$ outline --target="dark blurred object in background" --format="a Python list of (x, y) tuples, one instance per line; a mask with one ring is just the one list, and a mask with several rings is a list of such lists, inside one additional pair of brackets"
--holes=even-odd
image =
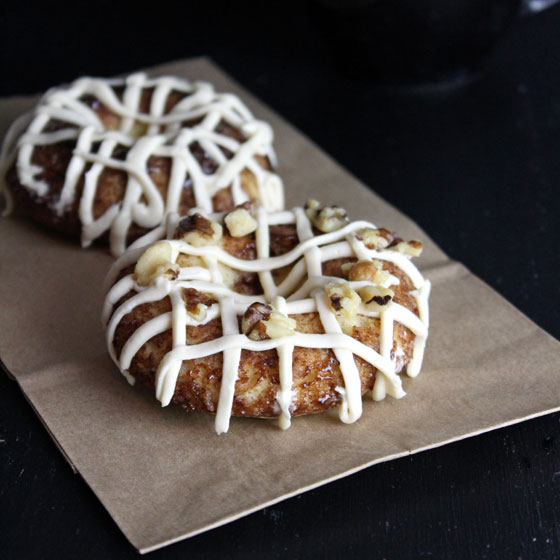
[(518, 17), (543, 10), (557, 1), (549, 0), (312, 0), (316, 21), (321, 31), (325, 44), (339, 69), (353, 78), (361, 81), (391, 86), (413, 86), (454, 85), (464, 83), (479, 74), (484, 68), (488, 55)]

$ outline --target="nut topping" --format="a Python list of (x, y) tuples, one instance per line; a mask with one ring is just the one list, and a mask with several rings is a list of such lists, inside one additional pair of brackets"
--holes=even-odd
[(232, 237), (242, 237), (254, 232), (257, 228), (258, 225), (256, 220), (251, 215), (247, 209), (243, 208), (237, 208), (227, 214), (224, 219), (225, 224), (229, 232)]
[(372, 261), (365, 260), (354, 263), (348, 263), (342, 266), (342, 271), (346, 274), (349, 281), (367, 281), (379, 284), (385, 283), (389, 279), (390, 274), (382, 268), (382, 264), (379, 260), (375, 259)]
[(314, 227), (323, 232), (328, 233), (340, 229), (349, 223), (349, 219), (345, 210), (338, 206), (331, 206), (321, 207), (319, 201), (312, 199), (307, 201), (304, 207), (305, 212)]
[(315, 214), (318, 209), (320, 212), (320, 202), (315, 199), (310, 199), (305, 203), (304, 208), (304, 210), (307, 217), (312, 221)]
[(414, 257), (418, 257), (422, 253), (423, 247), (422, 242), (413, 240), (407, 242), (401, 241), (394, 246), (393, 249), (394, 250), (408, 256)]
[(175, 231), (174, 237), (181, 239), (195, 247), (199, 247), (217, 244), (222, 237), (222, 226), (218, 223), (208, 219), (198, 213), (194, 213), (180, 220)]
[(294, 335), (297, 324), (295, 320), (275, 310), (271, 306), (258, 302), (254, 302), (246, 311), (242, 319), (241, 328), (243, 333), (253, 340), (262, 340), (268, 338), (279, 338)]
[(198, 322), (202, 322), (206, 319), (208, 307), (216, 301), (210, 296), (192, 288), (184, 288), (182, 291), (182, 297), (185, 303), (185, 307), (188, 314)]
[(387, 249), (391, 249), (406, 255), (415, 257), (420, 255), (422, 251), (422, 243), (418, 241), (411, 241), (405, 242), (398, 234), (383, 228), (374, 229), (372, 228), (362, 228), (355, 233), (356, 237), (362, 241), (370, 249), (380, 250)]
[(263, 322), (266, 328), (266, 334), (271, 338), (279, 338), (294, 335), (297, 324), (295, 319), (291, 318), (286, 315), (276, 311), (273, 311), (270, 315), (269, 319)]
[(248, 307), (243, 316), (241, 324), (241, 329), (243, 333), (253, 340), (261, 340), (267, 338), (266, 333), (266, 328), (263, 322), (269, 319), (273, 310), (271, 306), (259, 302), (255, 302)]
[(394, 295), (393, 291), (387, 288), (380, 286), (366, 286), (366, 287), (359, 289), (358, 292), (367, 310), (372, 311), (377, 311), (379, 312), (384, 311), (391, 302)]
[(175, 263), (171, 262), (172, 256), (172, 246), (166, 241), (160, 241), (147, 249), (140, 257), (136, 264), (134, 272), (134, 278), (137, 284), (143, 286), (148, 286), (156, 277), (165, 277), (169, 279), (174, 279), (178, 276), (179, 270), (179, 266)]
[(338, 315), (349, 317), (355, 315), (357, 312), (360, 299), (357, 293), (346, 283), (330, 283), (324, 288), (327, 295), (331, 309)]
[(356, 237), (364, 242), (365, 245), (370, 249), (381, 250), (386, 248), (393, 240), (393, 236), (390, 231), (383, 228), (374, 229), (370, 228), (362, 228), (355, 233)]

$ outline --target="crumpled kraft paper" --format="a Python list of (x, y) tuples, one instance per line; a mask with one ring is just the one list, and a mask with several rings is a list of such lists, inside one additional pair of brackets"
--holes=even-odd
[[(431, 326), (422, 373), (415, 379), (404, 378), (405, 398), (376, 403), (366, 396), (362, 418), (352, 426), (339, 422), (336, 412), (294, 419), (290, 430), (281, 431), (274, 420), (232, 419), (229, 434), (215, 435), (212, 415), (185, 412), (175, 405), (162, 409), (151, 391), (130, 387), (107, 356), (100, 318), (103, 279), (112, 259), (104, 248), (81, 250), (76, 242), (52, 234), (16, 216), (0, 220), (0, 308), (1, 312), (0, 357), (73, 467), (84, 477), (131, 543), (143, 553), (212, 528), (286, 498), (374, 464), (560, 409), (559, 344), (460, 264), (449, 259), (414, 223), (375, 195), (277, 115), (257, 101), (207, 59), (193, 59), (151, 69), (152, 74), (168, 73), (213, 82), (218, 90), (238, 93), (258, 117), (271, 123), (275, 131), (275, 142), (287, 193), (288, 206), (303, 204), (308, 197), (344, 206), (353, 219), (365, 219), (400, 232), (404, 238), (423, 240), (426, 249), (417, 263), (433, 285), (430, 301)], [(0, 101), (0, 131), (3, 135), (13, 118), (34, 104), (36, 98), (8, 98)]]

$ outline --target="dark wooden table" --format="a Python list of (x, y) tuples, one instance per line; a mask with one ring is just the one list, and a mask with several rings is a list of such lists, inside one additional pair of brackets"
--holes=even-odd
[[(560, 260), (560, 9), (554, 9), (515, 25), (493, 54), (487, 73), (468, 85), (431, 91), (389, 91), (351, 80), (334, 68), (313, 24), (314, 16), (304, 5), (265, 14), (262, 5), (171, 10), (159, 15), (138, 6), (129, 12), (111, 2), (99, 1), (82, 13), (52, 7), (36, 13), (22, 3), (4, 6), (0, 25), (1, 95), (34, 93), (82, 74), (110, 75), (192, 55), (208, 54), (222, 67), (385, 198), (418, 222), (449, 255), (462, 262), (552, 335), (560, 338), (559, 280)], [(149, 555), (154, 558), (336, 558), (348, 555), (361, 558), (467, 558), (560, 559), (560, 414), (554, 414), (380, 465), (296, 497), (232, 523)], [(72, 472), (14, 382), (0, 374), (0, 558), (133, 558), (136, 554), (83, 480)]]

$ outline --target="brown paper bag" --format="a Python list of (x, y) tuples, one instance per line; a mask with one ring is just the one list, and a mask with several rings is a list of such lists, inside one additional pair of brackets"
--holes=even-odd
[[(150, 391), (130, 387), (107, 356), (100, 317), (102, 299), (101, 284), (112, 257), (103, 249), (81, 250), (75, 242), (53, 235), (15, 216), (0, 221), (0, 297), (3, 325), (0, 335), (0, 357), (69, 461), (88, 483), (132, 544), (143, 553), (207, 530), (284, 499), (379, 462), (440, 445), (560, 409), (559, 344), (458, 263), (451, 261), (416, 225), (365, 187), (283, 120), (260, 103), (204, 58), (154, 68), (152, 74), (168, 73), (213, 82), (218, 90), (238, 93), (258, 117), (272, 123), (289, 205), (301, 205), (309, 197), (343, 205), (353, 219), (364, 218), (424, 242), (425, 250), (418, 264), (433, 285), (430, 303), (432, 324), (422, 372), (415, 380), (404, 379), (406, 398), (376, 403), (365, 397), (363, 417), (355, 424), (343, 425), (333, 413), (295, 419), (290, 430), (282, 432), (275, 422), (233, 418), (228, 434), (216, 436), (211, 415), (185, 413), (178, 407), (161, 408)], [(36, 101), (30, 97), (0, 100), (0, 130), (3, 134), (13, 119)]]

